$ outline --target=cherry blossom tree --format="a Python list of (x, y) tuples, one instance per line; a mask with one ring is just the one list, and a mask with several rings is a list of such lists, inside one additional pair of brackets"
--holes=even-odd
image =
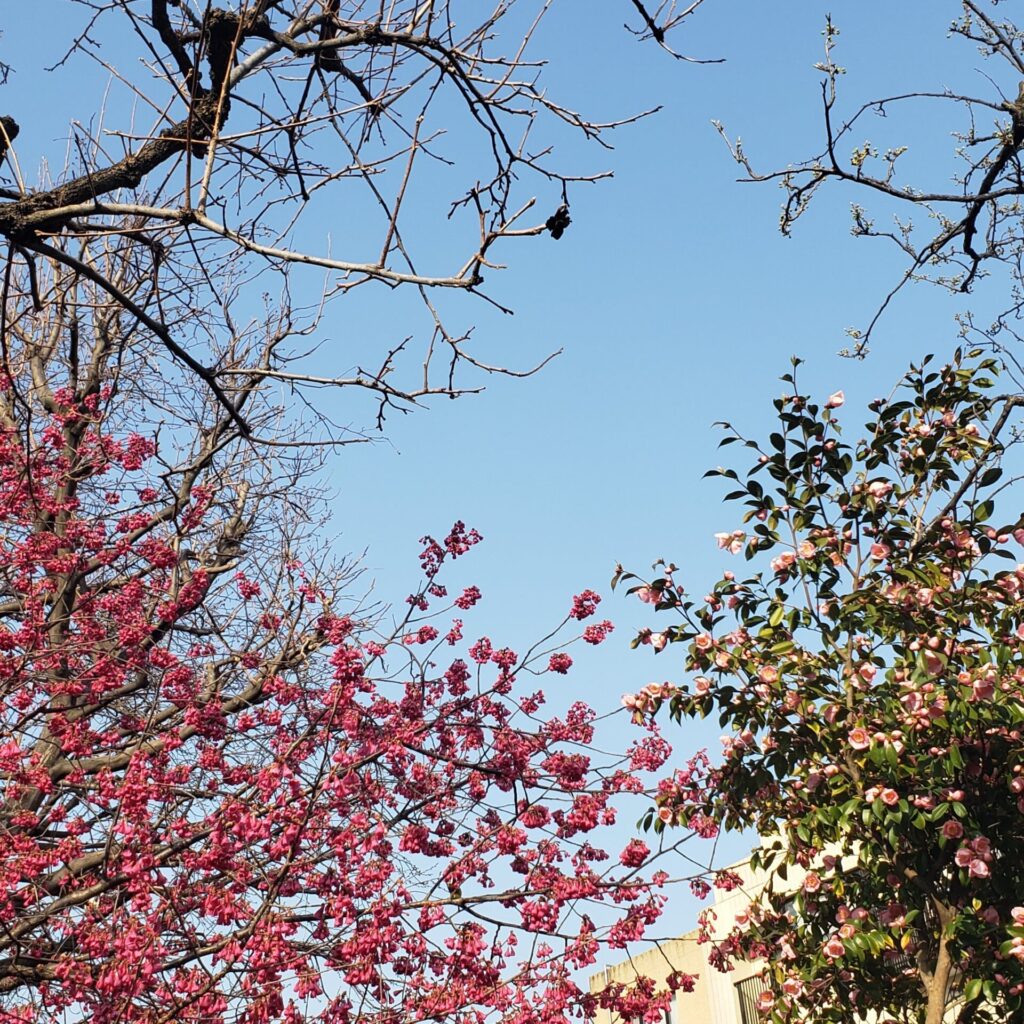
[(743, 507), (742, 522), (718, 535), (719, 547), (753, 563), (751, 573), (727, 571), (701, 601), (687, 596), (672, 565), (648, 582), (621, 571), (615, 579), (673, 622), (640, 634), (635, 643), (683, 660), (688, 679), (625, 699), (637, 720), (716, 717), (728, 731), (706, 802), (678, 807), (666, 789), (645, 818), (650, 831), (692, 826), (695, 814), (761, 837), (752, 862), (769, 880), (744, 921), (711, 954), (723, 971), (737, 958), (765, 958), (768, 987), (759, 1004), (771, 1021), (990, 1022), (1016, 1020), (1024, 1010), (1024, 641), (1024, 522), (1011, 448), (1019, 437), (1021, 397), (996, 390), (997, 365), (973, 350), (936, 369), (928, 358), (911, 370), (887, 399), (875, 401), (862, 435), (845, 436), (844, 394), (817, 401), (798, 388), (796, 368), (784, 377), (789, 392), (775, 402), (779, 426), (764, 443), (745, 438), (726, 423), (723, 445), (742, 444), (755, 455), (749, 470), (714, 469), (732, 488), (725, 498)]
[[(448, 596), (442, 572), (481, 539), (459, 522), (443, 539), (422, 538), (420, 582), (392, 623), (358, 598), (356, 569), (318, 555), (293, 507), (306, 502), (291, 478), (254, 477), (247, 444), (218, 448), (235, 421), (223, 412), (197, 434), (196, 449), (169, 465), (161, 438), (124, 429), (125, 401), (98, 339), (80, 374), (58, 388), (32, 382), (44, 359), (27, 360), (22, 377), (0, 379), (0, 921), (0, 1013), (5, 1021), (270, 1022), (557, 1021), (597, 1006), (575, 983), (605, 945), (620, 949), (642, 937), (661, 912), (665, 873), (652, 870), (653, 852), (638, 838), (606, 853), (599, 838), (615, 821), (619, 796), (644, 792), (670, 750), (655, 730), (641, 735), (625, 755), (594, 755), (595, 712), (579, 701), (559, 715), (545, 714), (542, 675), (556, 683), (572, 668), (567, 627), (580, 625), (580, 641), (598, 645), (613, 627), (595, 617), (600, 598), (589, 590), (576, 595), (556, 631), (519, 653), (465, 626), (481, 596), (476, 586)], [(666, 1001), (651, 987), (607, 992), (602, 1003), (635, 1017)]]
[[(481, 539), (462, 524), (420, 546), (420, 580), (396, 613), (370, 601), (356, 565), (333, 554), (321, 531), (328, 509), (316, 475), (326, 452), (359, 440), (390, 411), (478, 388), (462, 372), (507, 372), (476, 357), (466, 334), (448, 328), (436, 294), (481, 292), (504, 247), (568, 230), (573, 189), (605, 171), (558, 169), (550, 153), (560, 129), (599, 139), (609, 127), (556, 104), (530, 46), (549, 4), (240, 2), (218, 7), (175, 0), (67, 4), (89, 19), (66, 55), (70, 75), (92, 59), (111, 77), (111, 99), (88, 130), (76, 119), (65, 169), (33, 186), (17, 158), (26, 112), (0, 117), (0, 233), (7, 242), (0, 294), (0, 1010), (3, 1021), (271, 1022), (554, 1021), (595, 1012), (596, 1001), (575, 983), (605, 944), (622, 950), (658, 919), (666, 877), (641, 839), (603, 844), (621, 799), (642, 794), (669, 751), (654, 729), (622, 753), (594, 752), (595, 713), (580, 702), (549, 713), (535, 675), (558, 684), (573, 665), (568, 642), (598, 644), (611, 632), (591, 591), (579, 593), (552, 634), (516, 651), (468, 626), (481, 595), (473, 586), (448, 596), (443, 572)], [(373, 339), (313, 366), (304, 357), (324, 339), (326, 309), (375, 287), (419, 296), (428, 326), (408, 377), (400, 378), (413, 338)], [(450, 268), (425, 266), (444, 244), (417, 255), (407, 213), (421, 167), (449, 169), (451, 230), (473, 236)], [(636, 36), (671, 54), (667, 33), (701, 5), (647, 7), (623, 3)], [(644, 985), (605, 993), (604, 1004), (631, 1017), (655, 1012), (669, 997)], [(315, 229), (339, 209), (359, 211), (339, 253)], [(308, 408), (319, 388), (372, 397), (377, 416), (340, 402)], [(471, 144), (452, 169), (445, 146), (460, 131)], [(551, 207), (536, 215), (528, 181), (545, 186)]]

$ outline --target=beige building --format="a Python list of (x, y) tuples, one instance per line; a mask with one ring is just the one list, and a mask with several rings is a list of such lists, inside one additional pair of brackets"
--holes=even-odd
[[(761, 963), (738, 963), (730, 973), (722, 973), (707, 962), (710, 943), (697, 943), (698, 931), (694, 930), (678, 938), (659, 943), (655, 947), (595, 974), (590, 980), (590, 990), (596, 994), (613, 982), (631, 983), (639, 976), (649, 977), (662, 985), (673, 970), (698, 977), (693, 993), (676, 992), (667, 1024), (756, 1024), (763, 1019), (755, 1009), (755, 1000), (764, 987), (760, 980)], [(739, 914), (743, 913), (765, 885), (766, 875), (752, 870), (748, 860), (730, 867), (742, 880), (742, 884), (730, 892), (716, 891), (713, 936), (723, 937), (730, 932)], [(608, 1010), (599, 1010), (594, 1024), (622, 1024)]]
[[(707, 961), (712, 942), (698, 943), (696, 929), (680, 937), (666, 941), (590, 977), (590, 992), (599, 993), (611, 982), (630, 984), (639, 976), (651, 978), (663, 989), (670, 973), (677, 971), (698, 977), (693, 993), (677, 992), (664, 1024), (763, 1024), (765, 1018), (756, 1008), (757, 997), (766, 987), (760, 977), (765, 962), (735, 962), (733, 971), (722, 973)], [(749, 859), (730, 866), (729, 870), (740, 876), (741, 884), (730, 892), (715, 890), (713, 939), (724, 938), (732, 929), (738, 918), (762, 892), (769, 878), (766, 873), (752, 870)], [(961, 1004), (959, 984), (955, 981), (947, 998), (946, 1019), (951, 1022), (957, 1018)], [(790, 866), (786, 885), (794, 889), (801, 885), (805, 874), (799, 867)], [(594, 1024), (633, 1024), (616, 1019), (608, 1010), (598, 1010)], [(876, 1020), (873, 1013), (865, 1019)]]

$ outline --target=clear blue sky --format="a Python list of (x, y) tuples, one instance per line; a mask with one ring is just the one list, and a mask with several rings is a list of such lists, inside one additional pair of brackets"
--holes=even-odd
[[(565, 353), (538, 376), (526, 381), (489, 380), (487, 393), (389, 420), (388, 442), (347, 449), (328, 466), (339, 550), (362, 552), (381, 599), (401, 600), (414, 577), (419, 536), (462, 518), (487, 538), (466, 564), (464, 580), (479, 583), (486, 600), (466, 626), (516, 647), (534, 638), (563, 613), (573, 592), (588, 586), (604, 591), (617, 560), (642, 573), (660, 555), (677, 561), (690, 588), (700, 594), (727, 564), (711, 534), (737, 525), (720, 503), (721, 485), (700, 475), (719, 461), (712, 421), (728, 419), (750, 434), (764, 431), (791, 353), (807, 358), (804, 380), (817, 395), (845, 388), (851, 410), (889, 389), (908, 360), (953, 347), (957, 302), (932, 287), (918, 286), (895, 303), (864, 363), (838, 358), (845, 326), (864, 323), (902, 266), (887, 249), (849, 236), (849, 192), (826, 193), (791, 240), (776, 232), (780, 192), (769, 185), (744, 185), (709, 120), (719, 118), (761, 167), (780, 165), (818, 150), (821, 133), (818, 62), (826, 9), (843, 31), (837, 59), (846, 66), (846, 109), (869, 96), (949, 86), (992, 95), (979, 69), (1002, 74), (945, 32), (960, 5), (942, 0), (768, 3), (710, 0), (674, 43), (689, 54), (726, 57), (724, 65), (699, 67), (676, 62), (621, 30), (631, 6), (622, 0), (556, 2), (533, 52), (550, 58), (547, 80), (551, 94), (599, 119), (616, 118), (660, 102), (659, 115), (616, 134), (613, 154), (571, 140), (561, 148), (563, 164), (616, 171), (613, 180), (573, 192), (573, 224), (560, 243), (545, 237), (502, 251), (511, 269), (488, 280), (494, 296), (517, 312), (509, 318), (467, 298), (445, 304), (459, 324), (475, 324), (482, 358), (525, 367), (557, 347)], [(24, 127), (18, 148), (29, 179), (41, 154), (60, 164), (69, 116), (87, 120), (79, 105), (86, 71), (81, 63), (40, 78), (36, 53), (56, 57), (60, 33), (40, 33), (40, 21), (75, 10), (62, 1), (12, 5), (3, 20), (3, 57), (17, 69), (1, 100)], [(621, 627), (600, 651), (583, 656), (553, 700), (585, 698), (603, 710), (649, 681), (677, 677), (679, 658), (627, 650), (632, 629), (644, 620), (640, 607), (610, 596), (601, 608)], [(426, 330), (414, 307), (382, 289), (336, 305), (325, 326), (324, 368), (349, 335), (372, 331), (389, 338)], [(925, 106), (911, 122), (870, 118), (864, 131), (878, 144), (910, 144), (909, 157), (939, 181), (949, 160), (951, 125)], [(307, 225), (307, 244), (344, 251), (346, 224), (359, 212), (347, 210), (337, 221)], [(711, 726), (669, 732), (681, 756), (718, 741)], [(422, 243), (447, 210), (422, 190)], [(540, 210), (556, 207), (558, 192), (535, 182)], [(998, 83), (1013, 96), (1017, 84), (1005, 78)], [(453, 142), (450, 157), (469, 159)]]

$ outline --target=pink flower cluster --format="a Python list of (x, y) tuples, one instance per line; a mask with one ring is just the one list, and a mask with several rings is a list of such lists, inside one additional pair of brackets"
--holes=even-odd
[(962, 869), (966, 869), (970, 878), (984, 879), (990, 876), (990, 865), (993, 859), (993, 854), (990, 842), (985, 836), (979, 836), (974, 839), (968, 841), (957, 850), (954, 858), (956, 865)]

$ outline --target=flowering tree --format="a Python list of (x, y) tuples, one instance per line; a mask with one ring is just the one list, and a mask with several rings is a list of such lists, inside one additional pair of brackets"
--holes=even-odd
[[(595, 1007), (572, 980), (606, 942), (622, 948), (657, 918), (662, 899), (642, 841), (609, 856), (598, 843), (621, 793), (640, 791), (668, 752), (654, 732), (600, 764), (590, 750), (595, 714), (582, 704), (545, 716), (543, 695), (521, 686), (533, 674), (565, 675), (573, 662), (555, 633), (520, 655), (485, 638), (463, 640), (463, 622), (481, 596), (472, 586), (448, 601), (441, 569), (480, 540), (459, 523), (443, 540), (424, 539), (421, 580), (395, 623), (357, 597), (358, 567), (332, 559), (318, 533), (324, 503), (314, 476), (325, 448), (364, 438), (359, 406), (303, 417), (303, 399), (324, 386), (373, 398), (378, 427), (388, 410), (462, 392), (460, 369), (502, 370), (477, 358), (465, 332), (447, 328), (432, 294), (477, 294), (503, 246), (566, 232), (573, 187), (604, 172), (557, 169), (549, 151), (561, 127), (594, 139), (610, 128), (556, 104), (527, 51), (549, 4), (415, 2), (340, 5), (336, 0), (66, 5), (91, 19), (67, 44), (76, 87), (88, 92), (90, 59), (111, 85), (93, 131), (74, 121), (68, 165), (37, 186), (25, 180), (17, 154), (35, 127), (21, 110), (0, 116), (0, 233), (7, 243), (0, 298), (0, 1007), (2, 1020), (191, 1021), (554, 1021)], [(409, 340), (374, 337), (312, 367), (303, 357), (323, 339), (330, 302), (378, 287), (407, 289), (423, 301), (428, 326), (413, 376), (399, 379)], [(415, 181), (423, 168), (442, 173), (451, 203), (428, 213), (466, 233), (449, 266), (428, 268), (416, 253)], [(666, 33), (699, 6), (648, 8), (624, 4), (637, 35), (667, 49)], [(634, 1017), (666, 998), (649, 988), (603, 997)], [(599, 599), (586, 591), (574, 601), (563, 627), (593, 617)], [(310, 230), (329, 216), (342, 222), (344, 253)], [(531, 179), (551, 194), (540, 217), (522, 183)], [(583, 623), (580, 641), (601, 643), (611, 624)], [(457, 166), (447, 161), (446, 139), (462, 137)], [(73, 24), (57, 18), (46, 39)]]
[[(484, 637), (465, 644), (463, 620), (481, 597), (473, 586), (448, 601), (441, 570), (481, 539), (459, 522), (442, 541), (423, 538), (420, 584), (391, 629), (346, 596), (353, 572), (296, 556), (301, 535), (265, 482), (255, 516), (241, 486), (223, 475), (231, 463), (199, 455), (168, 467), (154, 438), (118, 429), (117, 389), (84, 376), (76, 387), (34, 388), (8, 377), (0, 381), (0, 831), (0, 1009), (4, 1020), (220, 1021), (554, 1021), (594, 1006), (572, 980), (605, 943), (617, 948), (641, 937), (660, 912), (662, 876), (640, 872), (653, 858), (638, 839), (610, 858), (596, 838), (614, 819), (616, 794), (643, 791), (642, 773), (661, 766), (669, 749), (653, 732), (602, 765), (591, 758), (595, 713), (579, 702), (561, 716), (544, 716), (544, 693), (521, 686), (525, 677), (569, 672), (572, 659), (554, 633), (521, 655)], [(560, 629), (593, 618), (600, 598), (589, 590), (576, 596)], [(605, 1004), (643, 1013), (657, 993), (608, 992)], [(612, 627), (607, 621), (585, 624), (582, 641), (600, 644)]]
[[(620, 572), (636, 595), (681, 621), (637, 638), (657, 651), (682, 649), (689, 682), (642, 693), (625, 701), (640, 721), (665, 711), (675, 719), (715, 716), (729, 731), (703, 814), (729, 829), (753, 830), (763, 841), (753, 860), (770, 881), (743, 923), (713, 952), (723, 970), (736, 957), (769, 960), (761, 1006), (773, 1021), (832, 1021), (971, 1022), (1016, 1020), (1024, 1009), (1024, 567), (1015, 564), (1024, 536), (1013, 478), (1004, 475), (1004, 455), (1014, 439), (1020, 398), (993, 393), (996, 366), (972, 353), (933, 370), (928, 360), (910, 371), (889, 399), (876, 401), (861, 440), (844, 440), (839, 419), (842, 391), (819, 403), (799, 391), (795, 372), (784, 377), (792, 391), (775, 403), (780, 425), (764, 445), (739, 437), (727, 423), (723, 444), (743, 443), (757, 454), (750, 471), (712, 470), (735, 486), (726, 498), (744, 505), (743, 527), (717, 535), (720, 547), (766, 566), (743, 579), (728, 571), (701, 602), (686, 597), (671, 568), (649, 583)], [(665, 792), (645, 821), (655, 831), (691, 823), (694, 807), (679, 809)]]

